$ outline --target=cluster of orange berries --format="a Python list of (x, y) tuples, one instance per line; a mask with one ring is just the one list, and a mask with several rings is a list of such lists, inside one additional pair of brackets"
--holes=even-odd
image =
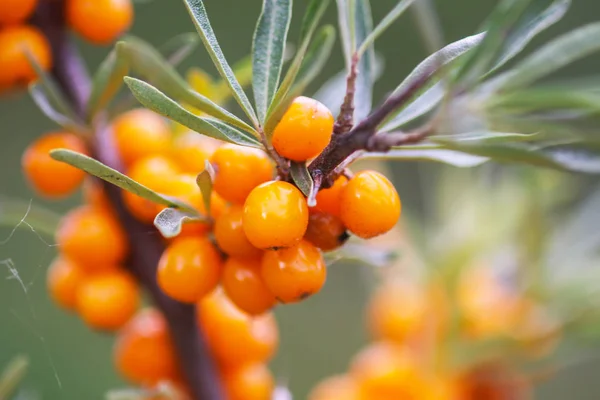
[(450, 294), (446, 289), (434, 284), (429, 288), (406, 279), (389, 278), (376, 291), (367, 307), (367, 325), (374, 340), (353, 357), (347, 373), (325, 379), (315, 387), (308, 400), (415, 399), (431, 400), (522, 399), (529, 398), (531, 383), (503, 358), (505, 353), (488, 355), (476, 362), (457, 367), (449, 359), (457, 343), (448, 340), (449, 330), (457, 330), (453, 333), (474, 346), (477, 341), (488, 341), (500, 338), (512, 339), (516, 347), (512, 349), (525, 357), (541, 357), (554, 349), (558, 340), (558, 333), (551, 317), (541, 306), (535, 306), (532, 300), (510, 288), (488, 268), (478, 267), (468, 269), (460, 278), (456, 293)]
[[(0, 66), (0, 90), (6, 90), (30, 83), (36, 79), (36, 73), (27, 56), (32, 57), (43, 70), (48, 70), (53, 66), (52, 53), (49, 41), (37, 27), (30, 23), (36, 9), (40, 3), (48, 0), (0, 0)], [(134, 12), (131, 0), (65, 0), (65, 16), (70, 27), (77, 33), (89, 41), (96, 44), (109, 44), (128, 29), (132, 22)], [(57, 7), (53, 2), (49, 7)]]

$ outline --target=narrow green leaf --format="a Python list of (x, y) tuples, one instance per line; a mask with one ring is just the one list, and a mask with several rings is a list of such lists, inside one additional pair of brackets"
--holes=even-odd
[(350, 10), (351, 8), (348, 0), (336, 0), (338, 20), (338, 25), (340, 33), (345, 62), (347, 67), (351, 64), (351, 60), (354, 52), (353, 45), (354, 40), (353, 37), (354, 33), (351, 28), (351, 19)]
[(211, 208), (211, 202), (213, 186), (214, 176), (215, 178), (215, 172), (210, 162), (207, 159), (205, 162), (205, 167), (204, 171), (199, 174), (196, 179), (196, 182), (200, 190), (202, 195), (205, 208), (207, 215), (211, 216), (210, 212)]
[[(271, 103), (268, 110), (266, 120), (272, 122), (271, 115), (277, 110), (282, 108), (281, 103), (286, 101), (289, 97), (288, 94), (295, 82), (310, 44), (311, 40), (320, 20), (324, 13), (328, 5), (330, 0), (311, 0), (303, 19), (300, 41), (301, 41), (299, 48), (286, 73), (284, 78)], [(265, 129), (268, 138), (272, 133), (272, 129)]]
[(399, 255), (395, 250), (377, 248), (372, 246), (356, 243), (347, 243), (339, 249), (325, 254), (325, 260), (328, 266), (342, 260), (349, 260), (356, 261), (375, 268), (382, 268), (390, 266), (394, 260), (398, 259)]
[(111, 51), (98, 68), (94, 76), (92, 83), (91, 93), (86, 107), (87, 109), (86, 113), (88, 121), (93, 120), (94, 116), (109, 103), (118, 92), (122, 85), (122, 80), (128, 71), (128, 63), (126, 58), (119, 49), (121, 49), (117, 47)]
[[(375, 79), (375, 75), (376, 63), (374, 46), (369, 44), (364, 51), (364, 53), (360, 59), (358, 66), (359, 73), (356, 80), (356, 86), (354, 100), (354, 120), (359, 121), (368, 116), (372, 108), (373, 94), (373, 87)], [(362, 44), (363, 42), (373, 30), (373, 24), (369, 0), (356, 0), (356, 29), (355, 35), (357, 44)]]
[(600, 23), (592, 23), (569, 32), (548, 43), (519, 63), (515, 67), (505, 74), (497, 78), (501, 83), (497, 86), (498, 90), (507, 91), (522, 87), (530, 84), (580, 59), (600, 50), (600, 41), (596, 39), (600, 34)]
[(452, 143), (458, 143), (474, 141), (481, 143), (510, 143), (534, 140), (537, 136), (536, 134), (530, 134), (510, 133), (487, 131), (478, 131), (474, 132), (462, 133), (453, 135), (433, 136), (429, 138), (430, 142), (443, 144)]
[(312, 191), (314, 187), (314, 183), (312, 178), (305, 163), (297, 162), (292, 162), (290, 170), (291, 175), (296, 185), (300, 190), (306, 197), (310, 197)]
[(29, 359), (25, 356), (20, 355), (15, 357), (14, 357), (4, 369), (0, 378), (0, 399), (9, 399), (21, 383), (26, 373), (29, 366)]
[(117, 50), (126, 56), (132, 71), (150, 81), (156, 86), (162, 88), (168, 96), (177, 100), (177, 101), (184, 102), (212, 116), (223, 120), (244, 130), (255, 133), (254, 129), (237, 117), (225, 109), (219, 106), (209, 99), (193, 90), (187, 83), (167, 61), (163, 58), (161, 54), (150, 45), (141, 39), (133, 37), (128, 37), (123, 41), (117, 43)]
[(163, 46), (159, 48), (160, 53), (164, 55), (170, 65), (175, 66), (179, 65), (183, 61), (195, 50), (200, 42), (197, 34), (192, 32), (180, 34), (167, 41)]
[(37, 83), (33, 83), (29, 85), (29, 92), (33, 100), (44, 115), (61, 127), (70, 132), (83, 134), (88, 136), (91, 132), (89, 128), (77, 121), (72, 119), (66, 115), (63, 114), (55, 108), (49, 99), (43, 87)]
[(20, 228), (32, 229), (39, 233), (52, 237), (55, 233), (61, 218), (60, 215), (37, 204), (34, 204), (30, 201), (7, 198), (0, 195), (0, 225), (13, 228), (17, 226)]
[(52, 158), (70, 165), (108, 182), (122, 189), (137, 195), (143, 198), (158, 204), (197, 214), (197, 211), (191, 206), (176, 199), (158, 193), (142, 185), (123, 174), (115, 170), (88, 156), (66, 149), (56, 149), (49, 152)]
[(254, 36), (252, 53), (253, 65), (253, 91), (257, 114), (260, 124), (264, 123), (267, 111), (278, 87), (283, 65), (284, 51), (292, 13), (292, 0), (263, 0), (262, 11), (257, 24)]
[(445, 149), (438, 147), (431, 148), (431, 146), (424, 148), (420, 148), (417, 146), (395, 148), (388, 152), (382, 153), (374, 152), (366, 153), (359, 158), (363, 159), (367, 159), (409, 161), (430, 161), (439, 162), (457, 167), (463, 167), (465, 168), (478, 166), (488, 161), (490, 158), (468, 154), (462, 152)]
[(445, 94), (445, 90), (443, 82), (437, 82), (426, 90), (420, 95), (405, 107), (401, 108), (399, 112), (388, 121), (383, 124), (380, 128), (380, 132), (389, 132), (397, 130), (421, 117), (435, 109), (442, 101)]
[(319, 75), (331, 54), (335, 40), (335, 30), (333, 26), (327, 25), (320, 29), (307, 52), (300, 69), (296, 78), (296, 82), (284, 99), (277, 104), (271, 111), (268, 119), (265, 124), (265, 131), (269, 137), (294, 99), (302, 94), (313, 80)]
[(203, 222), (207, 220), (199, 216), (197, 212), (184, 211), (174, 208), (166, 208), (157, 214), (154, 220), (154, 225), (164, 238), (172, 238), (177, 236), (181, 233), (183, 224), (190, 222)]
[(255, 127), (259, 127), (259, 122), (250, 102), (226, 60), (224, 55), (219, 45), (207, 15), (203, 0), (184, 0), (184, 3), (189, 13), (209, 55), (223, 79), (227, 82), (235, 99), (253, 123)]
[(415, 0), (401, 0), (393, 9), (386, 14), (386, 15), (372, 31), (364, 40), (357, 51), (360, 57), (375, 41), (391, 24), (395, 22), (414, 1)]
[(155, 112), (171, 119), (197, 132), (210, 137), (232, 143), (260, 148), (262, 146), (258, 140), (250, 134), (236, 129), (217, 120), (199, 117), (187, 110), (154, 87), (143, 81), (134, 78), (126, 77), (125, 82), (132, 92), (135, 97), (147, 108)]

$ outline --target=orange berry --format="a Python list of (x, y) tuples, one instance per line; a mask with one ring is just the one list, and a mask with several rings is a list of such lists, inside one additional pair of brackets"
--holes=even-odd
[(270, 181), (254, 188), (244, 203), (243, 220), (243, 228), (247, 238), (256, 247), (262, 249), (270, 249), (288, 247), (297, 244), (305, 234), (307, 228), (309, 215), (306, 200), (298, 188), (289, 183), (281, 181)]
[(17, 25), (4, 28), (0, 30), (0, 66), (0, 86), (10, 86), (22, 83), (28, 83), (35, 80), (37, 76), (35, 71), (31, 65), (27, 56), (27, 51), (36, 60), (43, 70), (49, 70), (52, 65), (52, 56), (49, 43), (45, 36), (35, 27), (27, 25)]
[(24, 173), (26, 177), (35, 190), (42, 195), (53, 198), (58, 198), (66, 196), (74, 192), (81, 184), (85, 177), (85, 172), (65, 163), (54, 160), (50, 157), (49, 152), (54, 149), (60, 148), (64, 148), (81, 153), (86, 153), (86, 149), (83, 141), (76, 136), (72, 134), (64, 132), (54, 132), (43, 135), (30, 144), (24, 153), (21, 162)]
[(258, 315), (263, 313), (272, 308), (276, 304), (276, 299), (266, 286), (261, 276), (261, 263), (260, 259), (250, 259), (230, 258), (225, 262), (221, 284), (225, 292), (235, 305), (245, 312), (251, 315)]
[(338, 375), (325, 379), (312, 389), (308, 397), (308, 400), (360, 400), (359, 395), (359, 388), (353, 378), (348, 375)]
[(257, 258), (262, 255), (262, 251), (251, 244), (247, 238), (243, 228), (243, 207), (238, 205), (232, 205), (216, 219), (214, 227), (214, 233), (215, 239), (220, 249), (230, 256), (244, 258)]
[(304, 161), (317, 156), (330, 143), (334, 125), (334, 118), (329, 109), (324, 105), (316, 100), (302, 96), (295, 99), (273, 131), (272, 142), (274, 148), (282, 156), (295, 161)]
[(37, 0), (0, 0), (0, 24), (11, 24), (20, 23), (24, 21), (32, 14), (36, 7), (38, 2)]
[(107, 211), (112, 210), (110, 202), (105, 192), (101, 182), (98, 181), (94, 178), (90, 177), (90, 179), (84, 180), (83, 187), (83, 196), (84, 202), (88, 205), (98, 209), (107, 210)]
[[(139, 183), (155, 191), (164, 192), (175, 176), (180, 173), (178, 165), (169, 158), (158, 155), (154, 155), (141, 159), (131, 165), (128, 171), (128, 176)], [(156, 215), (160, 209), (159, 205), (124, 190), (123, 195), (123, 199), (129, 211), (139, 220), (146, 223), (152, 223)]]
[(392, 229), (399, 219), (401, 210), (401, 203), (397, 192), (391, 182), (383, 175), (375, 171), (361, 171), (351, 178), (342, 192), (340, 215), (343, 222), (350, 231), (361, 238), (371, 238), (384, 233)]
[(424, 387), (421, 375), (414, 360), (406, 351), (396, 344), (385, 342), (376, 342), (361, 350), (354, 358), (351, 364), (350, 373), (359, 386), (361, 399), (395, 400), (400, 399), (419, 399)]
[(425, 321), (428, 305), (427, 298), (424, 291), (418, 286), (395, 282), (386, 284), (378, 289), (372, 298), (367, 310), (369, 328), (374, 337), (378, 339), (387, 339), (399, 342), (403, 342), (411, 335), (417, 333)]
[(273, 164), (265, 152), (257, 149), (230, 144), (226, 144), (218, 148), (211, 157), (211, 161), (215, 168), (216, 173), (213, 185), (215, 191), (224, 199), (233, 203), (242, 204), (251, 191), (257, 186), (272, 179), (273, 175)]
[(171, 148), (172, 155), (178, 162), (184, 172), (195, 174), (202, 172), (205, 168), (205, 163), (220, 145), (218, 141), (193, 131), (188, 131), (174, 138)]
[(287, 303), (297, 302), (318, 292), (325, 283), (327, 272), (325, 262), (319, 250), (308, 241), (302, 240), (299, 244), (293, 247), (274, 251), (266, 251), (262, 260), (261, 274), (267, 287), (280, 302)]
[(84, 322), (93, 328), (99, 329), (112, 330), (117, 329), (124, 325), (135, 313), (140, 301), (139, 291), (135, 280), (129, 275), (122, 271), (116, 270), (114, 271), (88, 277), (82, 284), (77, 293), (77, 309)]
[(104, 45), (109, 44), (114, 41), (131, 26), (134, 14), (134, 10), (131, 0), (67, 0), (66, 5), (66, 15), (67, 21), (73, 30), (87, 40), (95, 44)]
[(311, 212), (309, 218), (308, 226), (304, 238), (322, 250), (327, 251), (333, 250), (343, 245), (350, 237), (346, 231), (345, 227), (340, 219), (330, 214), (319, 212)]
[(102, 271), (111, 269), (122, 261), (126, 255), (127, 249), (127, 238), (114, 217), (105, 211), (87, 206), (83, 206), (72, 210), (66, 215), (62, 219), (56, 233), (56, 241), (61, 252), (67, 257), (71, 259), (87, 271)]
[(138, 160), (148, 156), (155, 155), (168, 150), (170, 138), (170, 131), (167, 122), (159, 115), (147, 109), (134, 109), (123, 114), (114, 120), (113, 124), (113, 128), (117, 147), (124, 162), (128, 165)]
[(177, 359), (167, 323), (161, 313), (154, 309), (147, 309), (139, 312), (128, 322), (118, 334), (113, 353), (116, 366), (119, 372), (127, 379), (133, 383), (147, 385), (155, 385), (161, 381), (176, 380), (179, 376)]
[(174, 240), (163, 253), (159, 262), (157, 274), (158, 285), (169, 296), (181, 302), (188, 303), (194, 303), (214, 289), (219, 282), (222, 261), (218, 252), (209, 240), (203, 237), (183, 237)]
[(71, 310), (75, 308), (77, 292), (86, 275), (80, 267), (71, 261), (62, 257), (58, 257), (51, 264), (47, 272), (47, 284), (50, 295), (57, 304), (66, 309)]
[(237, 308), (225, 294), (222, 290), (218, 289), (199, 302), (197, 308), (199, 324), (202, 328), (208, 344), (218, 363), (224, 367), (232, 367), (256, 363), (263, 363), (270, 360), (278, 346), (279, 336), (277, 325), (273, 314), (267, 313), (253, 317)]
[(265, 364), (257, 364), (246, 365), (226, 371), (223, 375), (224, 385), (228, 400), (271, 400), (275, 384), (273, 376)]
[(316, 198), (317, 204), (310, 209), (330, 214), (335, 216), (340, 217), (341, 195), (349, 179), (344, 176), (340, 176), (335, 181), (333, 185), (329, 188), (320, 190), (317, 194)]

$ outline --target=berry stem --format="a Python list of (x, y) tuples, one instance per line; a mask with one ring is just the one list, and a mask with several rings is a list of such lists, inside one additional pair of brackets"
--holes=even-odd
[[(126, 209), (123, 203), (120, 188), (104, 182), (106, 194), (127, 235), (131, 251), (127, 265), (129, 270), (148, 291), (156, 305), (165, 316), (180, 360), (181, 371), (188, 384), (193, 400), (219, 400), (224, 398), (215, 367), (206, 345), (201, 329), (198, 325), (194, 306), (182, 304), (167, 297), (159, 288), (156, 281), (156, 272), (159, 260), (164, 249), (164, 243), (155, 229), (136, 220)], [(46, 0), (41, 2), (33, 21), (42, 29), (50, 41), (54, 63), (52, 74), (80, 116), (84, 116), (86, 103), (90, 92), (90, 80), (86, 69), (75, 47), (69, 39), (64, 16), (64, 0)], [(103, 121), (99, 121), (96, 130), (95, 141), (91, 144), (92, 152), (100, 161), (113, 168), (123, 172), (123, 165), (117, 153), (111, 132)]]

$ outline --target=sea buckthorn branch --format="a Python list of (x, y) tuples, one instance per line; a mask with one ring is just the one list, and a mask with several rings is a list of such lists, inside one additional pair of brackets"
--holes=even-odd
[(360, 60), (359, 54), (355, 53), (352, 58), (349, 72), (346, 81), (346, 92), (344, 100), (340, 108), (340, 112), (334, 126), (333, 134), (344, 134), (352, 129), (354, 113), (354, 102), (356, 82), (358, 74), (358, 64)]
[[(120, 189), (103, 181), (103, 186), (112, 207), (127, 234), (131, 249), (127, 265), (130, 271), (149, 292), (154, 302), (164, 315), (169, 325), (172, 338), (179, 358), (181, 370), (188, 384), (193, 398), (200, 400), (221, 400), (223, 396), (218, 377), (212, 359), (209, 355), (202, 332), (196, 321), (194, 306), (180, 303), (165, 295), (156, 283), (156, 273), (158, 262), (165, 247), (158, 233), (151, 227), (135, 219), (127, 210), (123, 203)], [(90, 80), (85, 67), (67, 33), (63, 11), (61, 0), (54, 2), (43, 2), (36, 13), (35, 22), (48, 37), (55, 62), (52, 74), (78, 114), (84, 115), (86, 102), (90, 91)], [(103, 163), (122, 172), (123, 166), (109, 130), (100, 123), (96, 128), (95, 142), (90, 144), (94, 155)]]

